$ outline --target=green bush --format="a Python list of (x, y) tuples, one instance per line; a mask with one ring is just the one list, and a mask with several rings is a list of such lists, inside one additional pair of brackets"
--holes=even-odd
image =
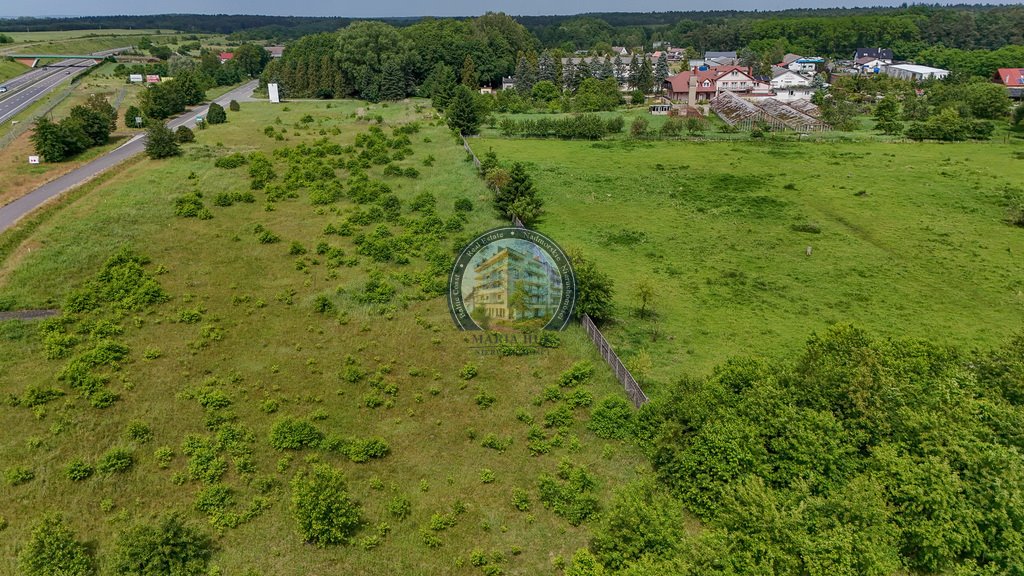
[(10, 486), (15, 486), (27, 483), (34, 479), (35, 475), (34, 471), (26, 467), (19, 466), (15, 466), (5, 470), (5, 482)]
[(391, 515), (399, 520), (403, 520), (411, 515), (411, 501), (407, 497), (400, 495), (396, 495), (388, 502), (388, 510)]
[(618, 395), (605, 397), (591, 412), (590, 419), (586, 426), (598, 437), (608, 439), (622, 439), (630, 436), (633, 428), (634, 409), (625, 399)]
[(182, 126), (178, 127), (175, 133), (176, 138), (179, 143), (190, 143), (195, 141), (195, 136), (193, 131), (186, 126)]
[(132, 421), (127, 425), (125, 432), (125, 436), (128, 440), (140, 443), (146, 443), (153, 439), (153, 433), (150, 427), (142, 421)]
[(68, 466), (66, 474), (69, 479), (73, 481), (81, 481), (90, 478), (94, 472), (94, 467), (89, 464), (82, 459), (79, 458), (72, 461)]
[(269, 436), (270, 445), (279, 450), (300, 450), (307, 447), (317, 447), (325, 436), (314, 424), (307, 420), (299, 418), (284, 417), (277, 420), (271, 429)]
[(232, 169), (240, 167), (246, 164), (248, 161), (246, 156), (240, 153), (235, 153), (217, 158), (214, 163), (215, 167), (227, 169)]
[(598, 498), (594, 495), (596, 483), (585, 467), (574, 465), (564, 460), (560, 463), (556, 477), (542, 473), (538, 481), (541, 502), (547, 508), (566, 519), (572, 526), (577, 526), (597, 512), (599, 507)]
[(213, 125), (224, 123), (227, 121), (227, 116), (223, 107), (215, 102), (210, 104), (206, 117), (206, 123)]
[(102, 473), (107, 474), (120, 473), (128, 471), (134, 465), (134, 459), (130, 450), (122, 448), (113, 448), (103, 455), (97, 464), (97, 470)]
[(90, 576), (96, 573), (95, 563), (84, 544), (76, 540), (74, 534), (60, 515), (47, 515), (42, 518), (38, 524), (34, 526), (29, 539), (20, 552), (17, 559), (18, 573), (23, 576)]
[(361, 517), (360, 504), (350, 498), (347, 488), (347, 484), (341, 471), (326, 465), (317, 465), (296, 475), (292, 482), (292, 503), (294, 516), (298, 524), (299, 530), (305, 541), (321, 547), (338, 544), (348, 544), (364, 522)]
[(176, 515), (171, 514), (154, 525), (140, 524), (125, 530), (119, 537), (113, 561), (114, 573), (120, 576), (199, 576), (206, 573), (209, 559), (214, 547), (209, 537), (200, 531), (187, 525)]

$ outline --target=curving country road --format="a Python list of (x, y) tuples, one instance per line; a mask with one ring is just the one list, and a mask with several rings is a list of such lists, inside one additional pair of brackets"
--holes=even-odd
[[(121, 162), (144, 151), (146, 138), (144, 134), (138, 134), (116, 149), (42, 186), (22, 197), (0, 208), (0, 234), (10, 228), (19, 220), (47, 202), (84, 183)], [(226, 108), (229, 101), (233, 99), (240, 101), (249, 100), (258, 83), (256, 79), (233, 90), (214, 100)], [(167, 123), (172, 130), (184, 125), (194, 127), (196, 115), (206, 116), (208, 105), (188, 111)]]

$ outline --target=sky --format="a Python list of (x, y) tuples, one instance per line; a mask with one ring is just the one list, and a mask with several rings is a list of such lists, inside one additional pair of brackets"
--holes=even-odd
[[(101, 0), (97, 2), (84, 2), (80, 0), (47, 0), (43, 2), (26, 2), (22, 0), (0, 0), (0, 17), (35, 16), (68, 16), (177, 13), (368, 17), (420, 16), (475, 16), (488, 11), (499, 11), (514, 15), (558, 15), (598, 12), (682, 11), (715, 9), (722, 10), (773, 10), (791, 8), (812, 8), (870, 6), (898, 6), (902, 0), (839, 1), (835, 0), (721, 0), (712, 3), (705, 0), (661, 0), (654, 2), (630, 2), (622, 0), (438, 0), (431, 2), (407, 0), (392, 0), (388, 2), (374, 2), (346, 0), (303, 0), (295, 3), (278, 0), (141, 0)], [(1012, 0), (990, 0), (983, 2), (961, 1), (956, 3), (1017, 4)]]

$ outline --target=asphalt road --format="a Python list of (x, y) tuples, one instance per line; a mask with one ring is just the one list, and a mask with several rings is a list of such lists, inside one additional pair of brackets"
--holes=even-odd
[[(87, 59), (66, 59), (44, 67), (31, 70), (2, 84), (8, 88), (7, 92), (0, 93), (0, 124), (4, 123), (26, 108), (52, 91), (65, 80), (69, 80), (80, 74), (95, 64), (95, 60)], [(130, 49), (130, 47), (123, 47), (91, 53), (98, 59)]]
[[(19, 220), (50, 200), (61, 195), (75, 187), (84, 183), (123, 161), (144, 151), (146, 136), (140, 133), (118, 148), (42, 186), (22, 197), (0, 208), (0, 233), (4, 232)], [(233, 99), (241, 101), (250, 97), (258, 84), (258, 80), (253, 80), (240, 87), (233, 90), (214, 100), (226, 108), (229, 101)], [(168, 126), (173, 129), (186, 124), (191, 128), (195, 128), (195, 116), (200, 115), (205, 116), (209, 105), (205, 105), (182, 114), (169, 122)]]

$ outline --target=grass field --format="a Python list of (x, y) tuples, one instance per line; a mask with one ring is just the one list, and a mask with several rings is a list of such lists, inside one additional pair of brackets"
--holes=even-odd
[[(526, 162), (546, 203), (547, 216), (537, 228), (568, 247), (580, 247), (616, 280), (619, 320), (606, 332), (626, 359), (646, 350), (654, 361), (648, 376), (650, 389), (685, 373), (704, 374), (723, 359), (739, 354), (775, 356), (796, 348), (812, 332), (836, 322), (853, 322), (879, 334), (919, 337), (967, 347), (999, 343), (1024, 325), (1024, 277), (1019, 273), (1024, 250), (1024, 231), (1006, 224), (1008, 197), (1024, 195), (1024, 188), (1012, 175), (1020, 170), (1021, 143), (963, 144), (743, 142), (585, 142), (503, 139), (491, 135), (471, 142), (478, 155), (492, 148), (501, 160)], [(657, 289), (655, 321), (633, 319), (635, 289), (644, 280)]]
[(13, 38), (16, 43), (65, 41), (74, 39), (119, 36), (137, 36), (163, 34), (174, 34), (173, 30), (141, 29), (93, 29), (88, 30), (46, 31), (18, 32), (6, 32), (5, 34)]
[[(588, 466), (598, 481), (596, 495), (605, 502), (617, 486), (648, 473), (644, 460), (628, 444), (598, 439), (583, 426), (588, 410), (582, 407), (550, 453), (530, 456), (527, 434), (533, 419), (550, 440), (553, 430), (539, 426), (557, 404), (542, 397), (576, 361), (590, 361), (597, 369), (585, 388), (596, 400), (623, 394), (577, 327), (563, 333), (561, 346), (529, 357), (477, 356), (451, 324), (443, 297), (418, 298), (415, 284), (403, 284), (424, 270), (424, 254), (412, 251), (409, 264), (377, 263), (358, 253), (353, 238), (323, 233), (356, 210), (350, 199), (315, 208), (301, 189), (297, 198), (268, 203), (264, 192), (255, 192), (256, 202), (214, 205), (216, 194), (248, 191), (247, 168), (214, 168), (214, 160), (233, 152), (270, 151), (322, 138), (347, 145), (373, 124), (349, 117), (358, 109), (383, 116), (387, 135), (396, 124), (418, 119), (422, 129), (410, 136), (412, 154), (398, 164), (419, 169), (419, 178), (382, 176), (380, 165), (367, 171), (390, 186), (403, 203), (402, 221), (385, 225), (396, 235), (423, 218), (409, 209), (409, 201), (422, 192), (434, 193), (440, 218), (453, 219), (455, 198), (469, 198), (474, 206), (462, 231), (443, 234), (445, 250), (498, 223), (488, 206), (488, 193), (444, 128), (431, 126), (431, 112), (406, 105), (307, 102), (276, 106), (248, 102), (224, 124), (201, 131), (182, 157), (163, 161), (140, 160), (42, 222), (0, 270), (0, 304), (13, 308), (57, 307), (123, 246), (152, 258), (147, 267), (171, 299), (135, 312), (74, 316), (84, 347), (97, 327), (115, 325), (114, 338), (131, 348), (128, 358), (109, 373), (108, 388), (121, 397), (109, 408), (94, 408), (55, 378), (69, 360), (48, 358), (36, 323), (0, 322), (0, 395), (21, 395), (29, 385), (65, 388), (69, 394), (32, 408), (0, 406), (5, 433), (0, 441), (0, 459), (7, 474), (15, 463), (32, 469), (34, 480), (0, 485), (6, 529), (0, 543), (0, 573), (14, 573), (16, 553), (43, 512), (60, 510), (103, 563), (109, 561), (119, 531), (173, 508), (214, 536), (218, 549), (212, 561), (227, 574), (481, 574), (469, 561), (472, 550), (482, 550), (508, 574), (548, 573), (556, 557), (566, 558), (588, 541), (589, 528), (572, 526), (539, 504), (537, 482), (540, 473), (553, 474), (563, 458)], [(303, 543), (291, 518), (289, 480), (315, 461), (341, 467), (368, 523), (357, 539), (369, 538), (382, 521), (391, 529), (380, 545), (317, 548)], [(206, 483), (187, 478), (195, 459), (182, 453), (187, 434), (206, 437), (220, 425), (209, 418), (236, 418), (230, 427), (253, 433), (248, 454), (234, 458), (219, 482), (229, 486), (237, 513), (264, 497), (271, 507), (236, 528), (215, 528), (194, 506)], [(390, 455), (360, 465), (327, 450), (277, 451), (268, 444), (268, 431), (282, 416), (307, 417), (328, 434), (386, 439)], [(71, 482), (65, 468), (77, 457), (93, 463), (114, 446), (126, 446), (135, 459), (130, 471)], [(389, 304), (367, 305), (355, 302), (375, 269), (398, 291)], [(175, 198), (199, 190), (212, 219), (175, 217)], [(231, 402), (229, 411), (205, 411), (194, 394), (215, 389)], [(321, 242), (343, 251), (347, 264), (335, 268), (313, 250)], [(388, 514), (388, 502), (400, 494), (411, 501), (411, 516), (401, 521)], [(125, 427), (134, 420), (151, 428), (152, 440), (128, 440)], [(431, 516), (450, 512), (465, 507), (448, 529), (431, 530)], [(530, 511), (516, 511), (510, 497), (516, 486), (530, 493)], [(489, 433), (512, 442), (505, 452), (481, 446)], [(253, 229), (259, 225), (281, 237), (279, 243), (259, 243)], [(162, 446), (174, 450), (167, 468), (160, 468), (153, 453)], [(335, 311), (317, 313), (318, 295), (330, 302)], [(480, 372), (469, 381), (459, 374), (468, 363)], [(278, 183), (285, 178), (286, 164), (275, 158)], [(495, 482), (481, 482), (484, 468), (494, 472)], [(441, 547), (427, 547), (423, 534), (437, 538)], [(270, 126), (283, 140), (265, 136)]]
[(0, 84), (14, 77), (21, 75), (29, 70), (25, 65), (14, 61), (4, 59), (0, 59)]

